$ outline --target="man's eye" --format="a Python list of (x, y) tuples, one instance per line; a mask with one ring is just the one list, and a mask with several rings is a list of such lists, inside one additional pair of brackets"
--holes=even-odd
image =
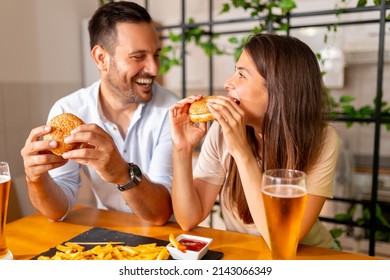
[(141, 60), (145, 57), (143, 56), (133, 56), (130, 58), (137, 60)]

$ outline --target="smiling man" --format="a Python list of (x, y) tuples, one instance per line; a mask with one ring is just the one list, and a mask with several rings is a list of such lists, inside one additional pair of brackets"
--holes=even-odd
[(57, 101), (51, 109), (48, 119), (65, 112), (72, 113), (82, 119), (85, 123), (74, 130), (65, 141), (69, 143), (89, 143), (82, 148), (69, 151), (60, 156), (46, 152), (59, 144), (55, 141), (42, 141), (42, 137), (53, 129), (46, 124), (32, 130), (21, 152), (23, 157), (30, 200), (36, 209), (49, 219), (55, 221), (64, 219), (75, 203), (80, 188), (82, 184), (80, 173), (82, 168), (90, 182), (99, 208), (134, 213), (146, 221), (159, 225), (166, 223), (172, 214), (170, 193), (172, 181), (172, 144), (169, 124), (168, 107), (177, 101), (177, 96), (158, 85), (155, 81), (159, 68), (160, 41), (152, 19), (144, 8), (135, 3), (122, 1), (105, 4), (98, 9), (89, 21), (89, 27), (91, 54), (100, 72), (101, 79), (88, 87), (77, 91)]

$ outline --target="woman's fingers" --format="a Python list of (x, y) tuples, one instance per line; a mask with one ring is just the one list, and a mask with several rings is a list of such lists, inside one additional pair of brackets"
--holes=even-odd
[(222, 97), (222, 96), (215, 99), (208, 100), (207, 104), (210, 110), (213, 114), (217, 120), (224, 121), (228, 123), (241, 122), (244, 116), (244, 111), (241, 109), (239, 107), (232, 98), (226, 97)]

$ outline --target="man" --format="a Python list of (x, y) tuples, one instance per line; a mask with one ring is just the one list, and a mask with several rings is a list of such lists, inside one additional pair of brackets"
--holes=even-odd
[(134, 213), (143, 219), (157, 225), (165, 224), (172, 214), (170, 192), (172, 177), (172, 146), (167, 108), (177, 101), (177, 97), (154, 82), (159, 69), (160, 44), (157, 32), (150, 16), (144, 8), (135, 3), (122, 1), (109, 3), (100, 7), (91, 18), (88, 27), (90, 35), (91, 54), (100, 72), (101, 79), (87, 88), (79, 90), (57, 101), (50, 111), (49, 119), (61, 113), (73, 113), (87, 123), (80, 126), (66, 139), (69, 143), (76, 142), (88, 143), (88, 147), (67, 152), (60, 157), (46, 151), (50, 148), (56, 147), (58, 143), (54, 141), (41, 141), (42, 136), (50, 132), (52, 127), (43, 125), (32, 130), (21, 152), (23, 158), (30, 200), (35, 208), (50, 220), (63, 220), (74, 205), (81, 183), (80, 171), (82, 167), (90, 181), (99, 208)]

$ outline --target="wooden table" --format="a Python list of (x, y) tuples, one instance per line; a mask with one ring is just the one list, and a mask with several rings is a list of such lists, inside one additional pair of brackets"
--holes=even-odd
[[(134, 215), (113, 211), (108, 211), (82, 206), (78, 206), (73, 209), (64, 221), (60, 222), (50, 222), (46, 218), (39, 214), (34, 214), (12, 222), (8, 223), (5, 230), (7, 243), (16, 260), (27, 260), (41, 253), (94, 227), (98, 227), (150, 237), (168, 241), (169, 234), (172, 233), (176, 236), (180, 234), (185, 233), (213, 238), (210, 250), (219, 251), (224, 253), (223, 260), (247, 260), (270, 259), (271, 255), (267, 245), (261, 237), (215, 229), (199, 227), (189, 232), (185, 232), (181, 230), (177, 223), (170, 222), (163, 226), (155, 226), (143, 221)], [(321, 260), (325, 259), (330, 260), (337, 260), (341, 259), (354, 260), (360, 259), (367, 260), (380, 259), (370, 256), (308, 246), (299, 246), (297, 259)]]

